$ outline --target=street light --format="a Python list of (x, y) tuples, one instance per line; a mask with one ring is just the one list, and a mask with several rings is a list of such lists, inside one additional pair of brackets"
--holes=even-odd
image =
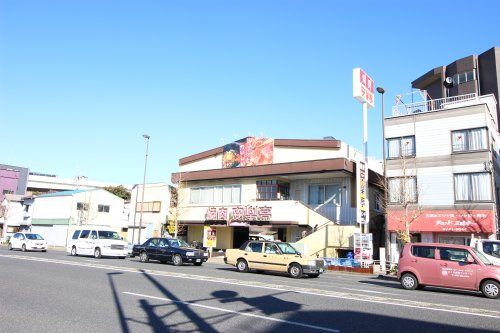
[(145, 187), (146, 177), (147, 164), (148, 154), (149, 142), (150, 136), (146, 134), (142, 134), (143, 138), (146, 139), (146, 146), (145, 163), (144, 167), (143, 184), (142, 194), (141, 205), (140, 219), (139, 223), (138, 240), (138, 244), (140, 244), (141, 237), (142, 221), (143, 216), (144, 200)]
[[(377, 87), (376, 89), (378, 93), (380, 93), (382, 98), (381, 109), (382, 132), (383, 142), (382, 147), (383, 145), (383, 183), (384, 197), (383, 208), (385, 220), (387, 221), (387, 213), (386, 211), (388, 194), (388, 190), (386, 172), (386, 145), (385, 138), (384, 109), (384, 97), (385, 89), (381, 87)], [(389, 236), (390, 236), (387, 227), (385, 233), (386, 242), (385, 246), (386, 254), (387, 255), (389, 247), (389, 241), (390, 243)], [(383, 268), (385, 272), (385, 264)]]

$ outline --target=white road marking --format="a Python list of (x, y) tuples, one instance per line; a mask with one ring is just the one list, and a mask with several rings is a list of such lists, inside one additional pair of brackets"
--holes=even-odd
[(153, 296), (135, 293), (129, 292), (122, 292), (124, 294), (147, 298), (164, 301), (196, 307), (208, 309), (223, 312), (235, 314), (241, 316), (243, 316), (261, 319), (269, 321), (284, 323), (291, 325), (296, 326), (323, 331), (336, 333), (340, 333), (341, 331), (336, 329), (332, 329), (315, 325), (311, 325), (299, 322), (285, 320), (271, 317), (253, 314), (247, 313), (242, 313), (237, 311), (205, 305), (189, 302), (174, 300), (167, 298)]
[(142, 274), (200, 281), (204, 283), (216, 283), (241, 286), (251, 288), (256, 288), (288, 292), (333, 298), (344, 299), (378, 304), (382, 304), (400, 307), (416, 308), (431, 311), (435, 311), (491, 318), (500, 320), (500, 311), (477, 308), (470, 308), (441, 304), (424, 302), (393, 298), (388, 298), (377, 296), (348, 293), (309, 288), (295, 287), (280, 285), (276, 285), (254, 281), (245, 281), (232, 279), (212, 277), (197, 275), (140, 269), (125, 267), (96, 264), (36, 257), (13, 255), (0, 255), (0, 257), (23, 260), (45, 262), (74, 266), (87, 267), (93, 268)]

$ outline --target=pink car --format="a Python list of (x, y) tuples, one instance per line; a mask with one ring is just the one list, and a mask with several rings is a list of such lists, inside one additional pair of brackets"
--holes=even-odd
[(426, 286), (435, 286), (448, 288), (481, 291), (483, 295), (489, 298), (498, 298), (500, 291), (500, 266), (495, 266), (491, 264), (485, 256), (471, 247), (458, 245), (431, 243), (410, 243), (405, 245), (399, 259), (398, 270), (398, 278), (405, 289), (412, 290)]

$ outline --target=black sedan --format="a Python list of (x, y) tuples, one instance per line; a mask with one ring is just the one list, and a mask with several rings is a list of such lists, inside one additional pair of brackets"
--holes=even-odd
[(185, 242), (179, 239), (159, 238), (151, 238), (141, 245), (134, 245), (132, 251), (131, 257), (139, 256), (140, 260), (143, 262), (147, 262), (150, 260), (157, 260), (163, 263), (171, 262), (176, 266), (180, 266), (184, 263), (191, 263), (197, 266), (201, 266), (203, 262), (206, 262), (208, 258), (208, 253), (191, 247)]

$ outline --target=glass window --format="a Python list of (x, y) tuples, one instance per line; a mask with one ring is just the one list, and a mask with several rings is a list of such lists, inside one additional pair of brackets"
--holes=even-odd
[(80, 232), (80, 230), (76, 230), (73, 235), (72, 238), (73, 239), (75, 240), (76, 238), (77, 240)]
[(287, 243), (277, 243), (278, 246), (283, 254), (297, 254), (297, 250), (294, 247)]
[(77, 205), (77, 210), (84, 211), (88, 211), (89, 209), (89, 205), (88, 203), (78, 202)]
[(416, 177), (399, 177), (395, 178), (388, 178), (389, 200), (390, 203), (398, 203), (417, 202), (417, 190)]
[(496, 241), (487, 241), (483, 242), (483, 252), (487, 254), (495, 257), (500, 258), (500, 242)]
[(96, 231), (92, 231), (90, 237), (90, 239), (97, 239), (98, 237), (97, 238), (97, 233)]
[(121, 238), (117, 232), (113, 231), (98, 231), (99, 240), (100, 239), (105, 239), (120, 240)]
[(407, 137), (393, 138), (387, 139), (387, 158), (391, 158), (410, 157), (415, 156), (415, 136), (405, 136)]
[(80, 235), (80, 239), (87, 239), (90, 233), (90, 230), (82, 230), (82, 231)]
[(488, 133), (486, 128), (480, 128), (476, 129), (470, 129), (464, 130), (452, 131), (452, 152), (461, 152), (481, 150), (485, 150), (487, 147), (487, 133)]
[(458, 174), (454, 174), (455, 196), (455, 201), (487, 201), (491, 200), (491, 187), (490, 174), (486, 172), (482, 173), (476, 173)]
[(200, 188), (191, 188), (190, 191), (190, 203), (193, 204), (198, 204), (200, 199)]
[(180, 239), (169, 239), (168, 242), (170, 245), (170, 246), (178, 248), (185, 247), (189, 247), (189, 244), (188, 244), (184, 241)]
[(208, 186), (204, 187), (192, 188), (190, 190), (190, 203), (193, 204), (211, 205), (212, 204), (222, 204), (241, 203), (241, 185), (225, 185), (223, 186)]
[(450, 261), (463, 262), (467, 262), (467, 257), (472, 257), (468, 251), (464, 249), (450, 248), (439, 248), (440, 258), (442, 260)]
[(262, 252), (263, 244), (264, 243), (252, 242), (250, 243), (249, 243), (245, 249), (246, 252), (256, 252), (260, 253)]
[(99, 204), (98, 207), (98, 212), (100, 212), (109, 213), (110, 207), (109, 205), (103, 205)]
[(35, 234), (27, 234), (25, 235), (27, 239), (32, 240), (43, 240), (43, 237), (39, 236), (41, 235)]
[(157, 247), (159, 243), (159, 240), (155, 238), (153, 239), (151, 239), (148, 245), (148, 246), (153, 247)]
[(314, 205), (321, 205), (325, 204), (336, 205), (341, 205), (341, 186), (332, 184), (330, 185), (309, 185), (309, 204)]
[(424, 246), (412, 246), (412, 255), (419, 257), (433, 259), (435, 258), (435, 249), (434, 247)]
[(166, 239), (160, 239), (159, 242), (158, 246), (161, 247), (167, 247), (168, 245), (168, 243)]
[(265, 246), (265, 251), (263, 251), (267, 254), (280, 254), (280, 253), (279, 249), (276, 244), (272, 243), (266, 243)]

